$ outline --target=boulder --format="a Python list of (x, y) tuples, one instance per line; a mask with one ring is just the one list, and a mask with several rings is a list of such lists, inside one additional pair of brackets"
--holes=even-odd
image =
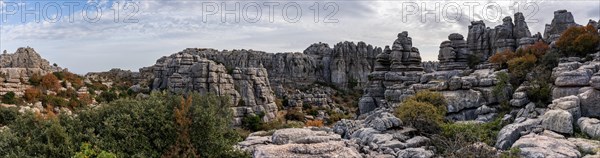
[(541, 117), (542, 121), (542, 123), (541, 124), (543, 128), (554, 131), (560, 133), (568, 134), (572, 134), (573, 132), (573, 119), (572, 114), (564, 110), (549, 110)]
[(289, 128), (287, 129), (283, 129), (275, 131), (272, 136), (272, 142), (277, 145), (290, 144), (296, 143), (297, 144), (307, 144), (324, 142), (333, 141), (337, 141), (341, 140), (341, 136), (331, 132), (316, 130), (308, 128)]
[(577, 122), (578, 125), (582, 132), (587, 134), (588, 136), (596, 138), (600, 138), (600, 120), (593, 118), (581, 117)]
[(595, 89), (591, 89), (577, 96), (581, 99), (581, 105), (580, 105), (582, 117), (600, 117), (600, 91)]
[(567, 157), (574, 158), (581, 157), (582, 154), (579, 152), (577, 146), (573, 143), (564, 138), (564, 136), (548, 131), (544, 131), (543, 134), (537, 134), (533, 133), (523, 136), (512, 145), (513, 148), (520, 148), (520, 156), (525, 157)]
[(592, 75), (592, 71), (588, 69), (579, 69), (577, 70), (564, 72), (559, 74), (555, 81), (555, 85), (558, 86), (563, 87), (584, 86), (588, 86), (590, 82), (590, 79)]
[(441, 91), (442, 95), (446, 98), (448, 104), (447, 107), (449, 113), (453, 113), (458, 112), (464, 109), (473, 108), (477, 108), (483, 105), (485, 105), (486, 102), (481, 92), (473, 90), (457, 90), (455, 91)]
[(346, 147), (345, 143), (341, 141), (334, 141), (330, 142), (325, 142), (313, 144), (294, 144), (274, 145), (270, 145), (258, 146), (253, 153), (253, 157), (289, 157), (302, 158), (325, 157), (339, 157), (358, 158), (362, 157), (359, 152), (352, 148)]
[(541, 121), (537, 119), (527, 119), (521, 122), (517, 122), (507, 125), (502, 128), (498, 134), (497, 139), (495, 146), (495, 147), (499, 149), (506, 150), (510, 148), (521, 136), (521, 132), (527, 131), (529, 129), (540, 124)]
[(407, 148), (396, 153), (397, 157), (398, 158), (430, 158), (434, 156), (434, 155), (433, 151), (424, 149), (422, 148)]

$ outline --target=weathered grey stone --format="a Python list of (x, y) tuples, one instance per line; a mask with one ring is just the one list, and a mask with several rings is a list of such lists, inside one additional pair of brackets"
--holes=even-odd
[(521, 137), (521, 132), (525, 131), (535, 126), (540, 124), (541, 121), (537, 119), (528, 119), (522, 122), (516, 122), (512, 124), (507, 125), (502, 128), (498, 134), (497, 139), (495, 146), (495, 147), (504, 150), (510, 149), (509, 148), (514, 145), (512, 144), (516, 141)]
[(545, 30), (544, 33), (544, 38), (548, 41), (554, 41), (552, 40), (547, 40), (550, 39), (552, 35), (556, 35), (560, 36), (560, 34), (568, 28), (568, 27), (577, 25), (574, 21), (573, 15), (569, 12), (566, 10), (559, 10), (554, 12), (554, 17), (551, 24), (546, 24)]
[(523, 157), (567, 157), (574, 158), (581, 157), (581, 153), (577, 150), (577, 146), (573, 143), (569, 141), (562, 136), (558, 134), (547, 131), (544, 131), (544, 133), (540, 135), (532, 133), (522, 137), (513, 144), (512, 147), (520, 149), (520, 155)]
[(305, 144), (318, 143), (330, 141), (337, 141), (342, 140), (340, 136), (332, 132), (321, 131), (317, 130), (313, 130), (309, 128), (290, 128), (286, 129), (283, 129), (275, 131), (272, 136), (272, 142), (277, 145), (290, 144), (296, 143), (301, 144)]
[(397, 158), (430, 158), (434, 156), (434, 155), (433, 151), (428, 150), (421, 148), (409, 148), (402, 150), (397, 153)]
[(600, 73), (596, 73), (590, 80), (590, 85), (594, 88), (598, 90), (600, 90)]
[(579, 69), (577, 70), (564, 72), (559, 74), (555, 81), (555, 85), (563, 87), (576, 86), (585, 86), (589, 85), (591, 76), (593, 72), (591, 70), (587, 69)]
[(591, 89), (577, 96), (580, 98), (581, 102), (580, 109), (581, 107), (581, 113), (583, 117), (600, 117), (600, 91), (595, 89)]
[(296, 144), (274, 145), (266, 145), (257, 147), (253, 154), (253, 157), (290, 157), (301, 158), (324, 157), (339, 157), (358, 158), (362, 157), (359, 152), (352, 148), (346, 147), (344, 142), (340, 141), (334, 141), (330, 142), (326, 142), (313, 144)]
[(578, 148), (582, 153), (582, 154), (586, 153), (590, 153), (595, 155), (596, 156), (600, 156), (600, 141), (594, 140), (585, 139), (581, 138), (568, 138), (568, 142), (569, 141), (576, 145)]
[(578, 125), (582, 132), (586, 133), (588, 136), (596, 138), (600, 138), (600, 120), (593, 118), (581, 117), (577, 122)]
[(551, 109), (558, 109), (565, 110), (570, 113), (573, 117), (573, 124), (577, 122), (576, 121), (580, 116), (581, 118), (580, 100), (579, 97), (575, 96), (569, 96), (557, 99), (556, 99), (551, 102), (553, 103), (547, 106)]
[(572, 134), (573, 132), (573, 116), (568, 112), (567, 111), (558, 109), (559, 110), (550, 110), (545, 113), (541, 118), (542, 119), (542, 123), (541, 124), (543, 128), (557, 132), (567, 134)]
[(455, 91), (445, 91), (441, 92), (442, 94), (446, 99), (448, 104), (447, 108), (449, 113), (458, 112), (464, 109), (471, 108), (476, 108), (485, 105), (485, 100), (481, 92), (473, 90), (459, 90)]
[(552, 90), (552, 98), (555, 99), (556, 99), (568, 96), (574, 95), (578, 95), (580, 90), (583, 87), (553, 87)]

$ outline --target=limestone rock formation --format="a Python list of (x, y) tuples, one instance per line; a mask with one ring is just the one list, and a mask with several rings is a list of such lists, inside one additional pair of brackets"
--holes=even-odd
[(391, 70), (396, 72), (401, 71), (422, 71), (423, 69), (420, 64), (421, 64), (421, 59), (420, 54), (417, 48), (412, 47), (412, 38), (408, 36), (408, 32), (404, 31), (404, 32), (398, 34), (397, 38), (394, 42), (392, 46), (391, 59), (391, 67), (390, 65)]
[(314, 128), (290, 128), (275, 131), (272, 135), (260, 136), (265, 132), (259, 132), (251, 134), (245, 141), (238, 143), (237, 147), (252, 153), (253, 157), (307, 157), (352, 157), (357, 158), (361, 157), (358, 151), (350, 145), (338, 135), (325, 128), (324, 129)]
[(61, 67), (50, 65), (48, 61), (42, 58), (33, 48), (27, 47), (23, 47), (17, 49), (15, 53), (10, 54), (6, 52), (0, 55), (0, 82), (0, 95), (4, 95), (8, 92), (14, 92), (18, 96), (22, 96), (25, 90), (29, 87), (26, 82), (31, 76), (35, 75), (39, 75), (41, 76), (53, 72), (62, 71)]
[(449, 41), (445, 41), (440, 45), (440, 49), (438, 57), (440, 64), (438, 71), (449, 70), (459, 70), (468, 68), (467, 61), (468, 63), (469, 52), (467, 46), (467, 44), (462, 35), (457, 33), (453, 33), (448, 36)]
[(507, 17), (503, 18), (503, 23), (493, 28), (486, 27), (484, 21), (473, 21), (469, 27), (469, 30), (467, 40), (467, 46), (469, 50), (469, 54), (480, 56), (482, 61), (486, 60), (495, 53), (504, 51), (505, 50), (515, 51), (522, 38), (527, 38), (531, 37), (531, 33), (525, 21), (525, 19), (522, 13), (519, 12), (514, 14), (514, 23), (512, 17)]
[[(386, 105), (386, 97), (392, 95), (401, 95), (406, 92), (407, 85), (418, 83), (420, 79), (424, 69), (421, 65), (421, 58), (417, 48), (412, 47), (412, 38), (408, 37), (408, 33), (406, 31), (398, 34), (398, 39), (395, 40), (392, 47), (386, 46), (383, 52), (376, 56), (376, 59), (374, 65), (374, 72), (370, 73), (368, 77), (369, 81), (364, 87), (364, 93), (359, 102), (360, 113), (363, 114), (373, 110), (378, 107)], [(392, 99), (396, 99), (393, 101), (401, 101), (400, 97), (389, 98)]]
[(261, 67), (257, 68), (236, 68), (229, 72), (223, 65), (207, 59), (202, 58), (197, 55), (193, 55), (188, 53), (180, 52), (167, 57), (160, 58), (155, 65), (146, 69), (153, 72), (152, 89), (165, 89), (175, 93), (184, 93), (190, 91), (194, 91), (203, 94), (212, 93), (221, 96), (230, 96), (236, 125), (241, 124), (241, 120), (244, 116), (257, 114), (261, 113), (265, 115), (262, 119), (265, 121), (270, 121), (276, 117), (277, 107), (274, 102), (275, 97), (269, 84), (267, 70)]
[(574, 20), (574, 18), (572, 14), (566, 10), (559, 10), (554, 12), (554, 17), (551, 23), (552, 24), (546, 24), (544, 32), (544, 39), (549, 42), (554, 41), (559, 37), (561, 33), (565, 31), (568, 27), (577, 25)]

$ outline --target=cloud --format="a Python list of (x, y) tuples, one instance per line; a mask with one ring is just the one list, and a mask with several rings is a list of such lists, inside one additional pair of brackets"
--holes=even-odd
[[(466, 37), (471, 20), (486, 20), (486, 26), (493, 27), (501, 23), (502, 17), (514, 15), (514, 10), (510, 10), (511, 4), (524, 1), (502, 1), (497, 3), (501, 6), (500, 19), (490, 20), (483, 14), (485, 1), (477, 1), (480, 5), (475, 7), (475, 12), (469, 13), (463, 1), (374, 1), (333, 1), (326, 10), (326, 3), (319, 1), (239, 1), (240, 9), (247, 4), (254, 3), (261, 5), (262, 17), (258, 22), (250, 22), (241, 15), (240, 22), (232, 22), (233, 15), (226, 15), (228, 21), (222, 23), (220, 14), (212, 15), (201, 6), (217, 4), (220, 9), (224, 2), (228, 9), (235, 7), (236, 1), (157, 1), (135, 0), (91, 0), (84, 3), (99, 3), (103, 10), (102, 20), (92, 23), (85, 21), (81, 8), (74, 13), (75, 19), (72, 23), (68, 21), (68, 15), (64, 15), (61, 21), (56, 23), (44, 22), (38, 23), (32, 22), (24, 23), (14, 22), (1, 26), (0, 50), (14, 50), (18, 47), (31, 46), (49, 60), (78, 73), (93, 71), (103, 71), (115, 67), (133, 70), (153, 64), (159, 57), (175, 53), (189, 47), (202, 47), (220, 49), (250, 49), (271, 52), (301, 52), (312, 43), (323, 42), (328, 43), (332, 46), (341, 41), (362, 41), (380, 47), (392, 44), (399, 32), (408, 31), (413, 40), (413, 45), (419, 48), (424, 60), (436, 60), (440, 43), (445, 40), (450, 33), (461, 33)], [(592, 1), (563, 2), (551, 1), (527, 1), (538, 5), (539, 11), (531, 14), (521, 9), (529, 18), (540, 20), (536, 23), (528, 23), (532, 33), (543, 32), (544, 25), (552, 20), (554, 10), (565, 9), (573, 12), (577, 22), (585, 24), (589, 18), (600, 19), (598, 6), (600, 2)], [(460, 15), (461, 19), (456, 21), (447, 21), (438, 11), (429, 11), (438, 15), (440, 22), (431, 14), (424, 17), (427, 22), (421, 22), (421, 15), (410, 15), (404, 22), (403, 4), (414, 4), (420, 5), (425, 4), (429, 10), (438, 2), (441, 7), (458, 4), (462, 7), (460, 11), (449, 10), (450, 15)], [(291, 17), (285, 17), (283, 8), (286, 4), (291, 5), (299, 4), (302, 9), (302, 15), (298, 22), (289, 22), (295, 10), (291, 8), (287, 11)], [(275, 7), (271, 23), (265, 2), (276, 2), (280, 4)], [(337, 7), (337, 11), (331, 19), (338, 19), (337, 23), (327, 23), (323, 21)], [(314, 3), (318, 3), (319, 13), (315, 17)], [(249, 9), (247, 15), (256, 15), (256, 11)], [(113, 13), (117, 8), (120, 12), (118, 17)], [(124, 20), (138, 20), (126, 24)], [(136, 4), (125, 9), (125, 4)], [(120, 6), (112, 5), (119, 2)]]

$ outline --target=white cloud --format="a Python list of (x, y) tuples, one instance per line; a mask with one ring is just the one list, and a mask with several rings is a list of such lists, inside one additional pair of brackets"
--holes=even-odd
[[(427, 16), (427, 22), (422, 23), (419, 16), (410, 16), (407, 22), (402, 22), (402, 2), (414, 2), (421, 5), (419, 1), (335, 1), (339, 9), (335, 17), (340, 21), (336, 23), (322, 23), (323, 17), (329, 12), (321, 10), (319, 23), (313, 22), (313, 12), (308, 8), (315, 2), (303, 1), (296, 2), (303, 7), (302, 19), (296, 23), (286, 22), (283, 18), (281, 9), (288, 1), (278, 1), (280, 5), (274, 14), (274, 23), (268, 22), (268, 8), (262, 8), (263, 16), (259, 22), (221, 23), (219, 15), (211, 16), (205, 24), (202, 20), (202, 3), (208, 1), (165, 1), (123, 0), (115, 1), (122, 5), (132, 1), (138, 3), (139, 11), (134, 17), (139, 23), (123, 23), (126, 14), (131, 13), (121, 7), (120, 21), (115, 24), (113, 11), (108, 8), (117, 9), (106, 0), (89, 0), (101, 4), (106, 8), (101, 20), (96, 23), (90, 23), (83, 20), (80, 12), (75, 13), (77, 19), (72, 23), (68, 22), (66, 16), (59, 23), (32, 23), (5, 25), (0, 31), (2, 35), (0, 48), (14, 51), (17, 47), (30, 46), (34, 48), (49, 60), (79, 73), (107, 70), (114, 67), (136, 70), (141, 67), (153, 64), (159, 57), (180, 51), (189, 47), (204, 47), (220, 49), (251, 49), (272, 52), (301, 52), (312, 43), (325, 42), (332, 46), (341, 41), (361, 41), (381, 47), (392, 44), (399, 32), (408, 31), (413, 40), (413, 45), (420, 49), (424, 60), (436, 60), (439, 45), (451, 33), (461, 33), (466, 37), (471, 18), (477, 20), (485, 18), (481, 12), (483, 6), (475, 7), (476, 12), (469, 17), (465, 7), (458, 15), (462, 15), (462, 20), (452, 23), (444, 21), (436, 22), (434, 16)], [(561, 2), (553, 1), (528, 1), (537, 3), (540, 11), (532, 17), (541, 22), (528, 24), (532, 33), (543, 32), (544, 24), (551, 22), (553, 10), (566, 9), (573, 13), (578, 23), (585, 24), (589, 18), (599, 19), (600, 15), (594, 15), (598, 8), (589, 6), (594, 5), (599, 6), (600, 2), (592, 1)], [(486, 26), (493, 27), (500, 23), (502, 17), (514, 14), (509, 8), (510, 4), (524, 1), (499, 1), (502, 8), (500, 21), (486, 21)], [(452, 2), (426, 1), (427, 8), (431, 9), (434, 3), (439, 2), (442, 7)], [(228, 1), (228, 8), (233, 6), (233, 1)], [(466, 1), (457, 1), (456, 4), (462, 4)], [(325, 3), (319, 3), (322, 10)], [(253, 1), (260, 4), (266, 1)], [(221, 6), (221, 1), (215, 2)], [(486, 2), (478, 2), (482, 5)]]

